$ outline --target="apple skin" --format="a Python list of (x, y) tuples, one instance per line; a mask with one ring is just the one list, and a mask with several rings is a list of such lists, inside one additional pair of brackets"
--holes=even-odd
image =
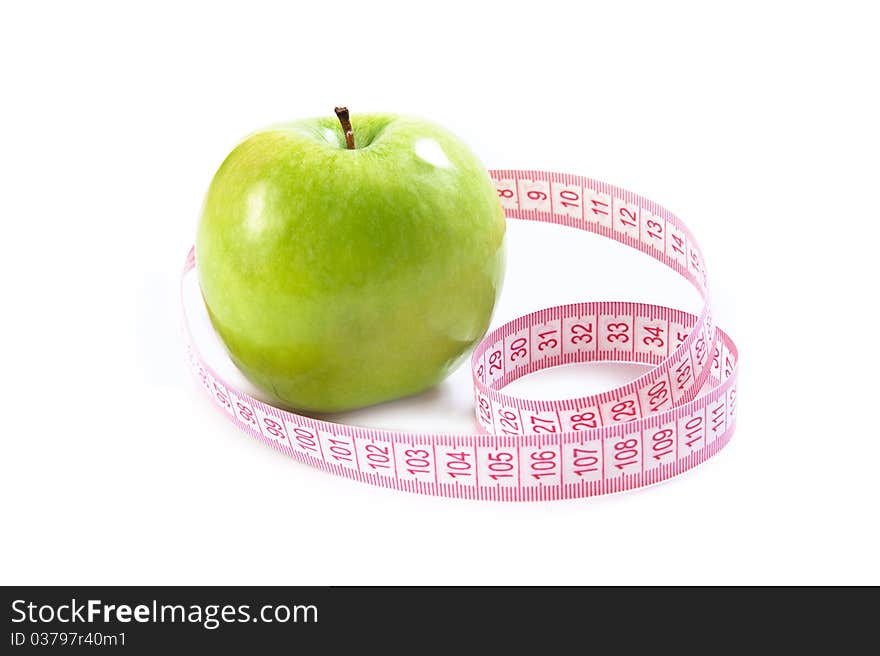
[(212, 179), (198, 227), (196, 248), (199, 282), (211, 321), (234, 363), (252, 383), (286, 407), (315, 412), (343, 411), (418, 393), (440, 382), (454, 370), (487, 329), (501, 288), (505, 263), (505, 220), (495, 189), (481, 163), (461, 140), (432, 122), (405, 116), (375, 114), (351, 116), (356, 149), (347, 149), (342, 129), (335, 116), (277, 125), (252, 134), (231, 152)]

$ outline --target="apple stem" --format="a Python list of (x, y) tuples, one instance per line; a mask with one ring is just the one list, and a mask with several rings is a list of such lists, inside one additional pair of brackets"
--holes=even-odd
[(355, 146), (352, 126), (350, 121), (349, 110), (345, 107), (336, 107), (335, 112), (341, 124), (346, 140), (347, 149), (355, 149)]

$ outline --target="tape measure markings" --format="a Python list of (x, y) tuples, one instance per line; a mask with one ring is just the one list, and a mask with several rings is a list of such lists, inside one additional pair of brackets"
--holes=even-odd
[[(291, 457), (335, 474), (374, 485), (424, 494), (490, 500), (548, 500), (599, 495), (655, 484), (692, 468), (718, 452), (731, 438), (736, 422), (737, 349), (729, 337), (711, 322), (704, 258), (691, 232), (679, 218), (655, 202), (603, 182), (570, 174), (496, 169), (490, 172), (507, 218), (558, 224), (599, 234), (652, 256), (690, 282), (705, 301), (699, 316), (658, 305), (617, 301), (577, 303), (540, 310), (518, 318), (490, 332), (475, 348), (471, 360), (476, 417), (485, 434), (422, 434), (364, 428), (318, 420), (270, 406), (231, 386), (206, 363), (194, 345), (185, 320), (188, 359), (198, 380), (218, 408), (242, 430)], [(610, 360), (651, 365), (650, 370), (623, 386), (594, 395), (552, 401), (519, 397), (503, 392), (505, 386), (525, 375), (560, 364)], [(184, 278), (194, 270), (195, 259), (192, 248), (184, 265)]]

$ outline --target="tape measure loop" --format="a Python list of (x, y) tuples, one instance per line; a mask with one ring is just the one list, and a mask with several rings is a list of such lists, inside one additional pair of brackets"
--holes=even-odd
[[(188, 361), (198, 381), (217, 407), (242, 430), (291, 457), (334, 474), (375, 485), (424, 494), (487, 500), (524, 501), (587, 497), (655, 484), (692, 468), (718, 452), (731, 439), (736, 423), (737, 350), (730, 337), (714, 325), (709, 306), (705, 262), (693, 234), (678, 217), (653, 201), (600, 181), (571, 174), (495, 169), (490, 173), (507, 218), (558, 224), (602, 235), (657, 259), (695, 287), (704, 303), (699, 316), (659, 305), (621, 301), (594, 301), (550, 307), (518, 318), (491, 331), (476, 347), (471, 359), (475, 412), (482, 434), (420, 434), (364, 428), (318, 420), (270, 406), (227, 383), (208, 364), (193, 343), (184, 311)], [(570, 363), (601, 361), (639, 362), (652, 368), (626, 385), (596, 395), (551, 401), (518, 397), (502, 391), (514, 380), (543, 369)], [(184, 264), (184, 281), (196, 266), (192, 248)]]

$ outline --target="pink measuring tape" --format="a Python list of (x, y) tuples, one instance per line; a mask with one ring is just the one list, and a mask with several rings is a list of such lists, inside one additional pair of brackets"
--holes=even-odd
[[(736, 416), (737, 351), (731, 339), (711, 322), (703, 256), (689, 230), (675, 215), (649, 200), (622, 189), (581, 176), (534, 171), (490, 170), (507, 218), (559, 224), (596, 233), (650, 255), (690, 281), (705, 302), (699, 316), (662, 306), (623, 302), (588, 302), (548, 308), (513, 320), (490, 332), (477, 346), (471, 359), (476, 417), (485, 434), (420, 434), (364, 428), (318, 420), (270, 406), (227, 383), (208, 365), (193, 344), (187, 321), (188, 356), (195, 375), (216, 405), (242, 430), (296, 459), (332, 473), (379, 486), (432, 495), (510, 501), (565, 499), (618, 492), (654, 484), (686, 471), (717, 453), (732, 437)], [(652, 365), (651, 370), (624, 386), (592, 396), (555, 401), (533, 400), (503, 393), (504, 387), (523, 375), (562, 364), (592, 361), (625, 361)], [(196, 267), (192, 249), (184, 267), (184, 276)]]

